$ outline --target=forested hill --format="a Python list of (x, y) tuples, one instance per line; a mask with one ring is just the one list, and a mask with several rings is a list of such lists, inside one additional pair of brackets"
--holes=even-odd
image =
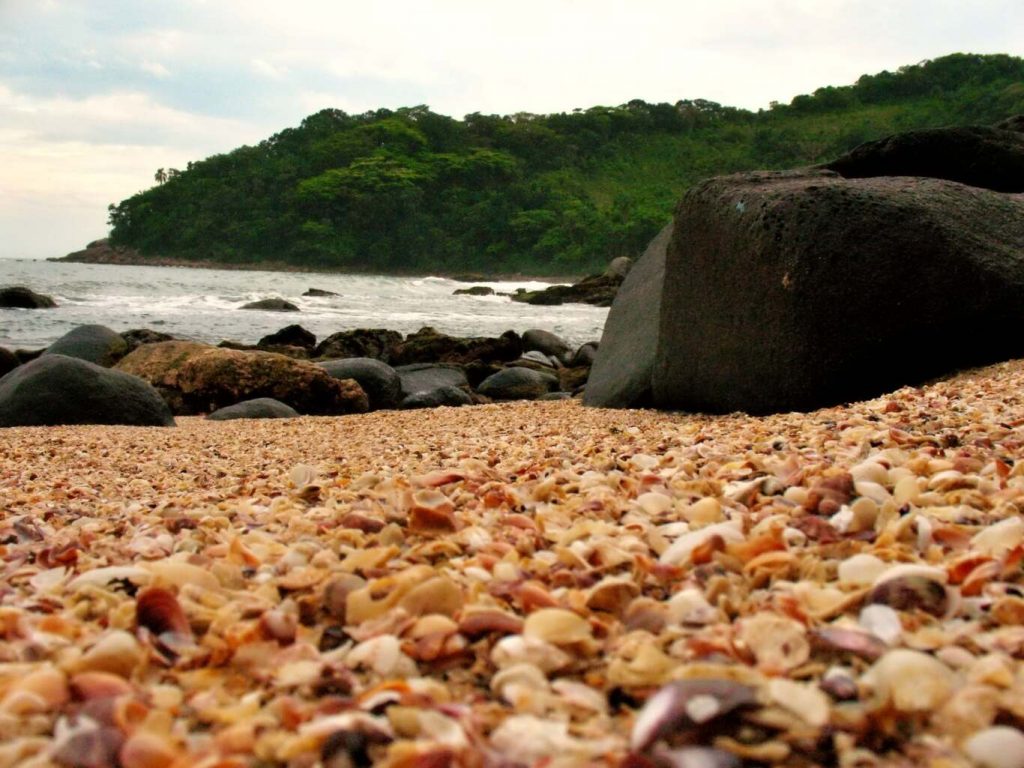
[(990, 123), (1024, 111), (1024, 59), (1009, 56), (957, 54), (861, 78), (852, 86), (826, 87), (755, 113), (698, 99), (656, 104), (639, 101), (556, 114), (468, 115), (457, 121), (421, 106), (353, 115), (327, 108), (258, 144), (191, 163), (183, 170), (157, 171), (156, 186), (110, 207), (113, 241), (150, 255), (193, 260), (247, 263), (263, 261), (374, 272), (453, 272), (581, 274), (600, 270), (615, 255), (635, 255), (669, 218), (674, 204), (689, 184), (711, 175), (756, 168), (782, 168), (828, 160), (860, 143), (900, 130), (960, 123)]

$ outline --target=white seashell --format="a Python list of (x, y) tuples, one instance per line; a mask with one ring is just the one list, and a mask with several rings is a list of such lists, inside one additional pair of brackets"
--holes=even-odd
[(921, 493), (920, 482), (916, 476), (906, 476), (896, 482), (894, 488), (893, 497), (896, 504), (900, 506), (916, 503)]
[(563, 700), (571, 705), (598, 713), (607, 713), (608, 707), (607, 699), (601, 691), (582, 683), (568, 679), (563, 678), (555, 681), (551, 684), (552, 690), (558, 694)]
[(711, 525), (692, 531), (675, 540), (658, 560), (663, 564), (670, 565), (679, 565), (688, 561), (693, 550), (702, 545), (714, 536), (718, 535), (728, 542), (736, 542), (744, 540), (741, 521), (735, 521), (731, 520)]
[(520, 635), (507, 635), (497, 642), (491, 652), (491, 660), (497, 667), (504, 667), (523, 662), (531, 664), (539, 668), (546, 673), (550, 673), (566, 667), (572, 663), (573, 659), (570, 655), (548, 642), (532, 638), (527, 638)]
[(888, 702), (896, 709), (903, 712), (932, 712), (947, 701), (954, 691), (955, 677), (947, 667), (932, 656), (922, 652), (905, 649), (896, 649), (888, 652), (871, 667), (861, 680), (874, 689), (876, 697), (881, 703)]
[(544, 641), (556, 645), (571, 645), (580, 643), (589, 644), (593, 639), (590, 623), (579, 615), (569, 610), (558, 608), (542, 608), (528, 615), (524, 623), (522, 634), (524, 638)]
[(1024, 538), (1024, 520), (1019, 515), (1014, 515), (983, 529), (971, 539), (971, 549), (980, 553), (999, 556), (1016, 547)]
[(889, 470), (877, 461), (870, 458), (851, 468), (850, 473), (856, 482), (871, 482), (884, 487), (888, 482), (889, 476)]
[(132, 673), (145, 659), (145, 651), (133, 635), (123, 630), (111, 630), (102, 636), (78, 661), (76, 671), (105, 671), (128, 678)]
[(903, 627), (898, 613), (888, 605), (880, 604), (872, 604), (863, 608), (859, 616), (859, 624), (866, 631), (872, 634), (887, 644), (892, 645), (900, 639), (903, 633)]
[(667, 601), (667, 621), (671, 624), (704, 625), (714, 623), (722, 618), (719, 610), (708, 603), (702, 592), (694, 587), (679, 591)]
[(875, 556), (867, 553), (861, 553), (848, 558), (840, 563), (838, 567), (838, 581), (843, 584), (848, 584), (860, 586), (867, 586), (873, 584), (878, 577), (888, 568), (887, 564)]
[(824, 727), (830, 720), (830, 702), (825, 693), (815, 686), (782, 678), (773, 678), (769, 684), (768, 692), (773, 702), (796, 714), (807, 723), (812, 726), (818, 728)]
[(147, 570), (134, 566), (108, 566), (87, 571), (72, 579), (68, 586), (69, 590), (78, 590), (89, 586), (104, 587), (113, 582), (124, 580), (139, 586), (148, 585), (152, 580), (152, 574)]
[(854, 483), (854, 489), (857, 496), (867, 497), (880, 505), (892, 498), (891, 495), (885, 487), (875, 482), (861, 481)]
[(933, 526), (931, 520), (922, 516), (918, 516), (915, 520), (917, 535), (916, 548), (921, 552), (925, 552), (932, 543)]
[(994, 726), (975, 733), (964, 744), (964, 752), (981, 768), (1024, 768), (1024, 734), (1021, 730), (1008, 726)]
[(786, 526), (782, 532), (782, 538), (787, 550), (798, 549), (804, 547), (807, 542), (807, 535), (799, 529)]
[(370, 668), (379, 675), (383, 677), (405, 677), (417, 675), (417, 669), (414, 661), (403, 653), (399, 639), (393, 635), (382, 635), (363, 642), (354, 647), (345, 657), (345, 664), (351, 668), (355, 668), (361, 666)]
[(294, 466), (289, 473), (289, 478), (292, 485), (297, 489), (301, 489), (315, 484), (317, 479), (317, 472), (314, 467), (301, 463)]
[(647, 492), (638, 496), (636, 500), (637, 505), (647, 514), (653, 516), (662, 514), (672, 508), (673, 503), (671, 498), (661, 493), (651, 492)]
[(683, 510), (682, 514), (685, 519), (691, 523), (705, 525), (720, 522), (723, 518), (722, 506), (718, 499), (713, 497), (704, 497)]
[(66, 567), (61, 566), (40, 571), (29, 579), (29, 584), (36, 592), (43, 593), (50, 592), (63, 583), (69, 572)]

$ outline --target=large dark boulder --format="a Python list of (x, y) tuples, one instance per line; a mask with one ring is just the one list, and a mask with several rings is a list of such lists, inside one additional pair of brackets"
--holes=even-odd
[(0, 427), (29, 426), (49, 426), (69, 424), (110, 424), (142, 426), (174, 426), (174, 420), (166, 403), (152, 386), (138, 377), (99, 366), (81, 359), (54, 354), (40, 357), (13, 370), (0, 379)]
[(353, 379), (360, 385), (368, 397), (370, 410), (395, 407), (401, 398), (401, 380), (394, 368), (376, 359), (364, 357), (322, 361), (318, 364), (331, 376), (338, 379)]
[[(1024, 355), (1024, 335), (1004, 331), (1024, 325), (1024, 198), (945, 180), (904, 176), (846, 179), (828, 171), (749, 173), (711, 179), (692, 188), (677, 207), (674, 235), (668, 247), (660, 316), (659, 346), (653, 377), (653, 401), (658, 407), (717, 412), (744, 411), (759, 413), (809, 409), (872, 396), (965, 367)], [(615, 344), (602, 342), (594, 372)]]
[(0, 287), (0, 308), (17, 308), (30, 309), (53, 308), (58, 305), (51, 297), (37, 293), (26, 287), (20, 286)]
[(327, 372), (315, 364), (268, 352), (231, 350), (185, 340), (142, 345), (119, 362), (117, 368), (139, 376), (153, 384), (178, 415), (203, 414), (246, 400), (264, 397), (274, 398), (306, 414), (329, 415), (365, 412), (368, 408), (367, 396), (355, 381), (332, 378)]
[(470, 394), (463, 389), (453, 386), (442, 386), (434, 389), (416, 392), (408, 395), (401, 402), (399, 407), (406, 410), (413, 409), (431, 408), (444, 406), (453, 407), (459, 407), (473, 404), (473, 400)]
[(489, 377), (482, 382), (477, 390), (480, 395), (496, 400), (536, 399), (549, 392), (558, 389), (558, 378), (552, 374), (542, 372), (525, 367), (515, 366), (503, 370)]
[(394, 369), (399, 377), (401, 384), (401, 391), (403, 396), (450, 386), (465, 389), (469, 388), (469, 383), (465, 374), (461, 367), (453, 365), (413, 364), (402, 366), (398, 366)]
[(58, 354), (81, 359), (106, 367), (111, 367), (129, 352), (128, 344), (120, 334), (105, 326), (94, 324), (87, 324), (75, 328), (65, 334), (46, 349), (42, 355)]
[(655, 237), (627, 275), (606, 320), (602, 338), (594, 356), (583, 399), (586, 405), (601, 407), (641, 407), (650, 403), (651, 380), (658, 343), (661, 297), (665, 275), (665, 253), (674, 228), (670, 223)]
[(247, 303), (241, 306), (240, 309), (286, 312), (296, 312), (300, 311), (298, 306), (281, 298), (268, 298)]
[(284, 403), (272, 398), (255, 398), (221, 408), (209, 414), (206, 419), (215, 421), (226, 420), (276, 418), (294, 418), (300, 415), (296, 410)]
[(402, 335), (396, 331), (384, 329), (357, 329), (335, 333), (320, 342), (313, 353), (314, 358), (335, 359), (361, 357), (371, 357), (389, 364), (394, 350), (402, 340)]
[(261, 348), (285, 346), (300, 347), (313, 350), (317, 342), (315, 334), (297, 324), (292, 324), (262, 338), (258, 341), (256, 346)]
[(0, 378), (21, 364), (16, 354), (7, 348), (0, 347)]
[(390, 362), (395, 366), (419, 363), (450, 363), (463, 365), (475, 361), (490, 362), (509, 361), (518, 358), (523, 350), (522, 341), (518, 334), (510, 330), (497, 337), (455, 337), (444, 334), (431, 327), (424, 327), (417, 332), (409, 335), (393, 350)]
[(1001, 192), (1024, 192), (1024, 134), (1014, 130), (985, 126), (965, 126), (905, 132), (864, 144), (823, 167), (835, 171), (845, 178), (868, 178), (886, 176), (905, 176), (943, 179)]

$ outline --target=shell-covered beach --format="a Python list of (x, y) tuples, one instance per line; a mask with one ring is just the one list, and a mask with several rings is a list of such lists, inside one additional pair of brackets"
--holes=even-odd
[(216, 423), (188, 416), (175, 429), (89, 426), (4, 429), (0, 458), (0, 766), (220, 767), (237, 766), (915, 765), (1024, 766), (1024, 519), (1024, 363), (1013, 361), (844, 407), (758, 418), (582, 408), (577, 402), (528, 402), (459, 409)]

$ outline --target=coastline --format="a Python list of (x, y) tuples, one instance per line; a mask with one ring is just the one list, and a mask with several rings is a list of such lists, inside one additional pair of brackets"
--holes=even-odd
[(306, 267), (280, 262), (264, 262), (226, 263), (207, 260), (199, 261), (161, 257), (146, 257), (117, 254), (72, 258), (76, 253), (61, 257), (48, 257), (45, 261), (58, 263), (62, 262), (90, 264), (184, 268), (237, 271), (261, 271), (333, 275), (380, 275), (398, 277), (441, 277), (468, 284), (494, 282), (542, 282), (552, 284), (571, 284), (583, 279), (584, 275), (537, 275), (519, 272), (487, 274), (448, 270), (418, 271), (399, 271), (384, 273), (378, 271), (336, 267)]
[[(1012, 361), (865, 401), (808, 413), (708, 416), (527, 402), (425, 411), (237, 422), (181, 418), (177, 428), (82, 427), (7, 428), (0, 458), (0, 490), (7, 500), (5, 557), (10, 651), (18, 661), (0, 676), (0, 703), (45, 700), (37, 708), (8, 706), (12, 738), (3, 748), (25, 759), (61, 751), (59, 719), (91, 697), (142, 702), (162, 730), (128, 732), (183, 764), (273, 754), (281, 758), (325, 752), (338, 728), (385, 736), (368, 742), (374, 765), (453, 764), (485, 752), (558, 767), (626, 761), (630, 745), (649, 745), (639, 727), (701, 739), (680, 706), (637, 714), (656, 690), (729, 702), (712, 748), (726, 756), (756, 753), (759, 765), (968, 762), (965, 738), (998, 726), (1001, 708), (972, 706), (975, 701), (1019, 701), (1024, 692), (1020, 635), (1024, 475), (1024, 361)], [(747, 723), (771, 725), (753, 746), (734, 737)], [(142, 602), (159, 594), (160, 610)]]

